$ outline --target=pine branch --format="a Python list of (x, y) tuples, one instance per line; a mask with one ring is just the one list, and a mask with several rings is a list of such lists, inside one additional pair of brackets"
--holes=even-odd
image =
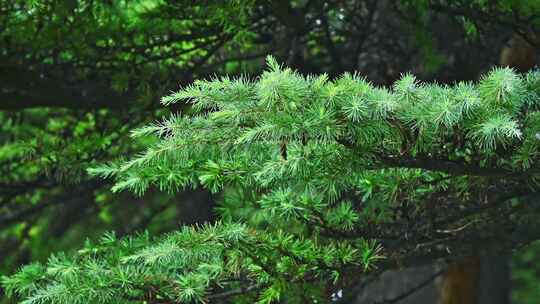
[[(426, 170), (444, 172), (453, 175), (485, 176), (497, 177), (498, 176), (502, 177), (514, 174), (524, 174), (501, 168), (491, 167), (482, 167), (461, 162), (440, 159), (426, 158), (408, 158), (404, 156), (386, 156), (380, 155), (382, 162), (389, 167), (398, 168), (424, 169)], [(531, 170), (530, 173), (536, 172)]]

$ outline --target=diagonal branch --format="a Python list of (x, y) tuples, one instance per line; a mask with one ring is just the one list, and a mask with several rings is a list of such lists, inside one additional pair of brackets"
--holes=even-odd
[(438, 171), (454, 175), (486, 176), (505, 176), (517, 173), (503, 168), (489, 167), (482, 167), (462, 162), (453, 161), (445, 159), (423, 158), (413, 158), (402, 156), (378, 156), (384, 164), (390, 167), (408, 168), (415, 169), (423, 169), (433, 171)]
[(258, 284), (251, 284), (253, 285), (244, 286), (234, 289), (226, 291), (219, 293), (212, 294), (206, 297), (206, 299), (210, 300), (217, 299), (224, 299), (244, 294), (261, 288), (262, 287)]

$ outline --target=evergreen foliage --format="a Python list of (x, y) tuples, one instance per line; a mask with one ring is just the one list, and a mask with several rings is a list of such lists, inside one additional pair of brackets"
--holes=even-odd
[[(130, 195), (111, 196), (108, 181), (91, 180), (85, 172), (87, 167), (131, 154), (140, 149), (140, 144), (125, 135), (132, 129), (152, 121), (169, 112), (159, 106), (159, 98), (180, 82), (190, 81), (188, 77), (200, 77), (225, 68), (221, 57), (217, 60), (216, 52), (249, 50), (247, 12), (253, 1), (199, 2), (177, 4), (151, 0), (120, 1), (98, 0), (52, 1), (0, 0), (0, 269), (0, 273), (7, 274), (31, 260), (43, 260), (54, 251), (80, 247), (86, 237), (97, 237), (107, 230), (114, 230), (121, 234), (147, 228), (154, 232), (169, 231), (177, 226), (179, 220), (170, 220), (173, 216), (185, 213), (169, 201), (179, 198), (156, 192), (136, 200)], [(226, 70), (235, 74), (239, 64), (232, 64)], [(0, 304), (5, 299), (0, 289)]]
[[(37, 0), (0, 0), (0, 147), (0, 272), (8, 273), (31, 260), (43, 260), (52, 252), (80, 246), (84, 238), (101, 234), (105, 230), (116, 230), (121, 235), (146, 227), (154, 232), (169, 231), (193, 208), (182, 209), (167, 201), (181, 197), (152, 192), (135, 201), (129, 194), (111, 195), (108, 190), (110, 181), (92, 181), (83, 173), (86, 167), (120, 157), (127, 157), (140, 149), (140, 143), (130, 140), (125, 133), (168, 113), (156, 100), (172, 88), (215, 73), (259, 73), (266, 54), (272, 54), (303, 72), (326, 73), (333, 77), (347, 71), (360, 70), (377, 84), (392, 83), (401, 71), (411, 70), (421, 79), (434, 77), (445, 82), (461, 79), (475, 79), (478, 73), (494, 63), (493, 54), (499, 50), (501, 32), (526, 31), (537, 26), (537, 7), (529, 1), (452, 1), (381, 1), (377, 0), (291, 1), (202, 1), (175, 3), (156, 0), (73, 0), (59, 1)], [(451, 32), (460, 31), (464, 22), (489, 45), (488, 55), (477, 41), (466, 41), (461, 37), (448, 36)], [(173, 113), (185, 105), (177, 102), (172, 108)]]
[(152, 137), (158, 139), (137, 156), (89, 169), (90, 174), (115, 180), (114, 191), (128, 190), (141, 195), (151, 187), (171, 192), (200, 185), (224, 196), (218, 210), (221, 222), (188, 228), (154, 239), (145, 234), (120, 239), (110, 234), (71, 255), (54, 255), (47, 263), (27, 265), (15, 275), (2, 279), (8, 294), (22, 297), (27, 304), (56, 303), (164, 303), (209, 302), (238, 296), (237, 301), (268, 303), (286, 298), (290, 302), (327, 301), (363, 276), (392, 267), (441, 258), (454, 259), (475, 252), (513, 249), (540, 237), (540, 231), (534, 226), (539, 210), (532, 203), (539, 192), (540, 72), (534, 71), (522, 76), (507, 68), (494, 68), (477, 83), (464, 82), (448, 85), (421, 82), (410, 74), (405, 74), (390, 87), (378, 87), (356, 74), (345, 74), (335, 79), (325, 76), (304, 76), (268, 57), (268, 69), (258, 79), (219, 77), (198, 81), (162, 99), (165, 106), (186, 100), (191, 105), (180, 113), (133, 131), (133, 137)]

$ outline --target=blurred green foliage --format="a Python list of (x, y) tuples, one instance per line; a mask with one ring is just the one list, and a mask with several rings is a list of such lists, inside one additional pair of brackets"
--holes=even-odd
[(511, 266), (512, 282), (512, 303), (529, 304), (538, 303), (538, 299), (540, 299), (540, 242), (537, 241), (513, 254)]

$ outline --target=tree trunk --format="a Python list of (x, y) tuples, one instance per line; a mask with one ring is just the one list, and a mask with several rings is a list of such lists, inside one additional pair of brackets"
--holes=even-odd
[(507, 257), (471, 257), (462, 262), (450, 266), (442, 272), (442, 265), (434, 264), (418, 267), (412, 267), (397, 271), (386, 271), (380, 277), (364, 286), (355, 296), (355, 300), (344, 303), (367, 304), (415, 304), (419, 303), (426, 304), (509, 304), (510, 278)]

